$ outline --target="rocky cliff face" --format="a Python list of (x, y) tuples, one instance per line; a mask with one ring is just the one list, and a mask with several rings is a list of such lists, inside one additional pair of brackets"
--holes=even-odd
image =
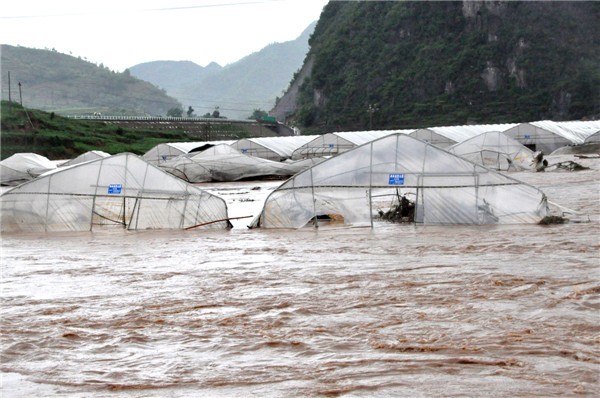
[(368, 125), (370, 116), (367, 110), (377, 108), (372, 120), (377, 128), (417, 127), (431, 125), (527, 121), (545, 119), (561, 120), (600, 117), (600, 2), (557, 2), (457, 1), (453, 2), (331, 2), (326, 6), (310, 41), (311, 48), (301, 72), (272, 112), (280, 120), (319, 130), (362, 129)]
[(285, 122), (290, 116), (294, 114), (297, 109), (297, 98), (301, 84), (304, 83), (305, 78), (311, 74), (312, 70), (313, 62), (312, 58), (308, 57), (296, 78), (290, 85), (283, 96), (277, 100), (275, 106), (269, 113), (270, 116), (276, 117), (278, 121)]

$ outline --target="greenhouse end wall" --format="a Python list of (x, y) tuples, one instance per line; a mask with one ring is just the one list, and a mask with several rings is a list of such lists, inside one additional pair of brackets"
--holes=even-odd
[(392, 135), (361, 146), (325, 161), (295, 176), (283, 184), (268, 197), (262, 212), (252, 225), (270, 228), (298, 228), (313, 222), (318, 224), (319, 217), (327, 216), (354, 225), (371, 225), (378, 220), (381, 212), (389, 211), (402, 196), (409, 197), (416, 207), (414, 222), (425, 224), (479, 224), (502, 223), (532, 223), (540, 221), (547, 213), (546, 197), (538, 189), (453, 155), (441, 149), (404, 135)]

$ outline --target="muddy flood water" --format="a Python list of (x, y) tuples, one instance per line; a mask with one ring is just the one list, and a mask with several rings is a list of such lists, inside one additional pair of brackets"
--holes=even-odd
[[(374, 228), (325, 227), (296, 230), (247, 230), (250, 219), (235, 220), (231, 231), (133, 231), (108, 230), (85, 233), (2, 235), (1, 321), (0, 325), (2, 397), (178, 397), (199, 396), (234, 397), (375, 396), (598, 396), (600, 389), (600, 159), (576, 159), (593, 169), (579, 172), (513, 173), (509, 175), (541, 188), (551, 201), (582, 213), (588, 222), (559, 225), (461, 226), (422, 226), (376, 223)], [(257, 214), (266, 195), (280, 183), (271, 181), (200, 185), (226, 199), (231, 217)]]

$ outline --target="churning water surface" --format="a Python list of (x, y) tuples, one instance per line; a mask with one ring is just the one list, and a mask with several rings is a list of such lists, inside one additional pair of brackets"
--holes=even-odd
[[(419, 226), (377, 223), (374, 229), (334, 227), (294, 230), (246, 230), (251, 219), (234, 220), (234, 229), (225, 231), (133, 231), (109, 230), (81, 233), (6, 235), (2, 237), (1, 369), (3, 397), (55, 396), (83, 397), (292, 396), (527, 396), (597, 395), (600, 391), (600, 241), (600, 159), (580, 159), (592, 171), (510, 174), (541, 189), (550, 200), (582, 213), (590, 222), (560, 225), (460, 226)], [(276, 182), (249, 182), (201, 185), (228, 201), (230, 216), (256, 215)]]

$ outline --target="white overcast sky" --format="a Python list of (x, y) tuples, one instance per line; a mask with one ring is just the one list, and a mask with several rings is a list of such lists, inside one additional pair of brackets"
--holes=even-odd
[(20, 0), (16, 1), (4, 1), (0, 9), (0, 43), (35, 48), (54, 48), (59, 52), (81, 57), (98, 64), (102, 63), (112, 70), (120, 71), (140, 63), (159, 60), (190, 60), (202, 66), (214, 61), (224, 66), (261, 49), (271, 43), (288, 41), (297, 38), (310, 23), (317, 20), (328, 0), (102, 0), (98, 1), (74, 0)]

